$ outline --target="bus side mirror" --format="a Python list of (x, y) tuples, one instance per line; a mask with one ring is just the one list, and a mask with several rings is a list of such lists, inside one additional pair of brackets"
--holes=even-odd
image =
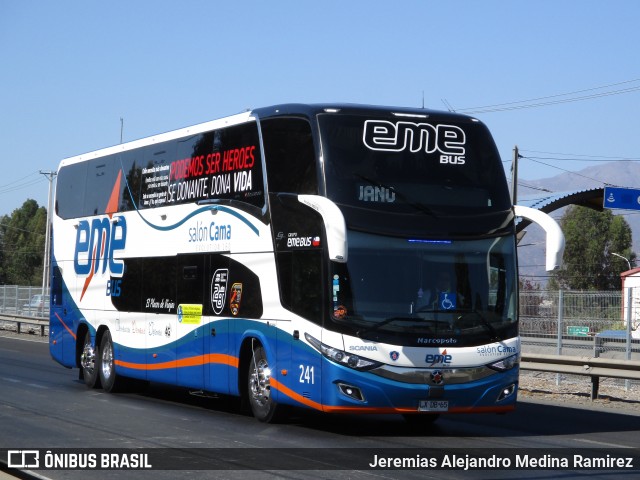
[(327, 198), (315, 195), (298, 195), (298, 201), (303, 204), (317, 211), (322, 217), (326, 233), (330, 260), (340, 263), (347, 263), (348, 253), (346, 231), (346, 223), (342, 212), (336, 204)]
[(521, 217), (536, 223), (542, 227), (546, 233), (546, 271), (552, 271), (561, 267), (565, 245), (565, 240), (563, 232), (557, 222), (549, 215), (539, 210), (519, 205), (514, 205), (514, 211), (516, 216)]

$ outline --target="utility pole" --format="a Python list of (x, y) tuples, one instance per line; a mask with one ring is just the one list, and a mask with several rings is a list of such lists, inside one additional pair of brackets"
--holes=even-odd
[(512, 200), (512, 204), (515, 205), (517, 204), (517, 191), (518, 169), (518, 159), (520, 158), (518, 146), (516, 145), (513, 151), (514, 152), (512, 164), (512, 190), (511, 194)]
[(49, 277), (50, 255), (50, 243), (51, 221), (53, 184), (53, 180), (58, 173), (55, 171), (40, 171), (40, 174), (44, 175), (48, 178), (49, 182), (48, 204), (47, 209), (47, 218), (45, 238), (45, 248), (43, 264), (42, 298), (44, 303), (45, 296), (49, 289)]

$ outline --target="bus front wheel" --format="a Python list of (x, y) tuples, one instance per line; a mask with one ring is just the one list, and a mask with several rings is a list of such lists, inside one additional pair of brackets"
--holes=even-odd
[(281, 418), (282, 408), (272, 399), (270, 382), (271, 372), (263, 346), (259, 346), (254, 349), (248, 371), (248, 396), (250, 407), (255, 418), (262, 422), (274, 422)]

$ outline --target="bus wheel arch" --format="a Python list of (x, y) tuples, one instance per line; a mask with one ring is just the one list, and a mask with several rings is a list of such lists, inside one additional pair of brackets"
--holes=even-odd
[(76, 367), (80, 369), (80, 375), (79, 379), (83, 379), (82, 372), (82, 356), (84, 348), (84, 343), (86, 339), (86, 334), (88, 330), (87, 326), (84, 324), (80, 324), (76, 333), (75, 354), (75, 363)]
[(241, 346), (239, 386), (243, 401), (256, 419), (266, 423), (274, 423), (282, 420), (285, 415), (285, 406), (279, 404), (272, 398), (270, 382), (272, 364), (262, 343), (256, 338), (247, 338)]
[(250, 408), (248, 402), (248, 385), (246, 380), (249, 372), (249, 366), (252, 356), (251, 343), (256, 339), (248, 338), (243, 341), (240, 347), (238, 358), (239, 358), (237, 382), (237, 389), (238, 393), (241, 398), (242, 408), (246, 413), (250, 413)]
[(264, 341), (257, 332), (247, 332), (245, 337), (242, 338), (238, 354), (239, 364), (238, 362), (237, 384), (236, 388), (239, 396), (241, 397), (243, 405), (243, 409), (247, 413), (252, 413), (248, 403), (248, 384), (247, 380), (249, 373), (249, 368), (251, 364), (254, 348), (260, 346), (264, 348)]

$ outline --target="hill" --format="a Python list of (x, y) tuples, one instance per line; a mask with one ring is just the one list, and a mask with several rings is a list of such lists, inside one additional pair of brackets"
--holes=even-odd
[[(595, 165), (576, 172), (565, 172), (556, 176), (537, 180), (527, 180), (521, 178), (519, 182), (539, 188), (545, 188), (554, 192), (558, 192), (570, 190), (575, 190), (598, 187), (605, 185), (634, 188), (640, 188), (640, 162), (630, 161), (620, 161)], [(519, 189), (519, 196), (536, 196), (535, 190), (520, 186)]]
[[(556, 193), (573, 191), (606, 186), (612, 186), (634, 188), (640, 188), (640, 162), (621, 161), (595, 165), (576, 172), (566, 172), (553, 177), (535, 180), (519, 179), (518, 200), (544, 197), (550, 193), (522, 186), (526, 185)], [(527, 233), (518, 246), (519, 261), (521, 277), (545, 285), (549, 274), (544, 270), (544, 232), (538, 227), (533, 225), (526, 228)], [(640, 211), (614, 210), (614, 214), (623, 215), (633, 231), (633, 249), (636, 253), (640, 252)], [(563, 216), (564, 209), (550, 213), (557, 221)]]

